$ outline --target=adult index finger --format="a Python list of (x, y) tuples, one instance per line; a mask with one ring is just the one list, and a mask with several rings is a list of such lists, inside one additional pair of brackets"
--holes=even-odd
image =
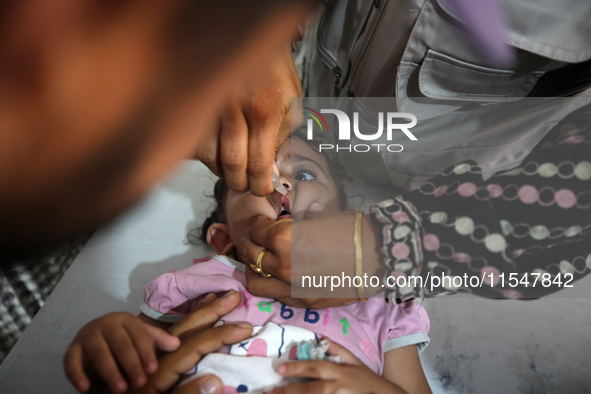
[(210, 327), (218, 321), (222, 317), (237, 307), (241, 302), (241, 294), (234, 290), (228, 293), (224, 296), (202, 306), (198, 306), (169, 329), (169, 331), (172, 335), (179, 336), (192, 332), (201, 330)]
[(181, 374), (186, 372), (196, 365), (199, 360), (206, 354), (219, 350), (222, 346), (236, 343), (249, 337), (252, 332), (252, 325), (245, 323), (238, 325), (231, 324), (207, 329), (192, 333), (184, 337), (180, 348), (176, 351), (165, 355), (160, 359), (158, 371), (149, 376), (147, 387), (157, 390), (154, 392), (164, 392), (170, 389), (178, 380)]

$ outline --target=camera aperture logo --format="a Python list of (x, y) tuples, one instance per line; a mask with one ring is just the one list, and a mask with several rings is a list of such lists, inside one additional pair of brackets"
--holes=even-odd
[[(403, 132), (408, 139), (412, 141), (417, 141), (417, 138), (409, 130), (417, 124), (417, 118), (414, 114), (396, 112), (378, 113), (378, 130), (371, 134), (364, 134), (359, 129), (359, 112), (353, 112), (353, 122), (351, 122), (349, 115), (343, 111), (335, 109), (320, 109), (320, 112), (308, 107), (304, 107), (304, 115), (310, 116), (307, 120), (307, 139), (312, 141), (313, 137), (314, 123), (320, 128), (320, 132), (328, 132), (328, 127), (325, 119), (321, 114), (332, 114), (336, 116), (338, 124), (338, 141), (351, 141), (351, 130), (359, 140), (368, 141), (375, 141), (381, 138), (385, 129), (387, 141), (392, 141), (393, 132)], [(363, 144), (332, 144), (324, 143), (319, 145), (319, 151), (328, 150), (355, 152), (369, 152), (372, 148), (378, 152), (384, 152), (397, 153), (403, 151), (403, 146), (399, 144), (371, 143)], [(410, 122), (404, 122), (400, 123), (400, 120), (410, 120)]]

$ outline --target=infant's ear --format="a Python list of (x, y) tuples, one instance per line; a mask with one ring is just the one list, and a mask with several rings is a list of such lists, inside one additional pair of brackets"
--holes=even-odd
[(221, 223), (213, 223), (208, 229), (206, 238), (207, 242), (214, 250), (218, 255), (228, 255), (234, 250), (234, 245), (230, 237), (229, 233), (229, 229), (228, 225)]

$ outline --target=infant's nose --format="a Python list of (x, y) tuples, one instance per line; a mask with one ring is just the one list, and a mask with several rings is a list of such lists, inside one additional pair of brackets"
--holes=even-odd
[(288, 191), (292, 191), (291, 179), (290, 177), (282, 176), (280, 178), (280, 184), (285, 187)]

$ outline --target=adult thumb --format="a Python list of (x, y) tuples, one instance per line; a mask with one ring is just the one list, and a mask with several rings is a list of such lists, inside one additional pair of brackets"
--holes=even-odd
[(217, 376), (213, 375), (206, 375), (190, 381), (184, 384), (178, 389), (173, 392), (173, 394), (192, 394), (196, 393), (207, 394), (221, 394), (223, 390), (223, 383)]

